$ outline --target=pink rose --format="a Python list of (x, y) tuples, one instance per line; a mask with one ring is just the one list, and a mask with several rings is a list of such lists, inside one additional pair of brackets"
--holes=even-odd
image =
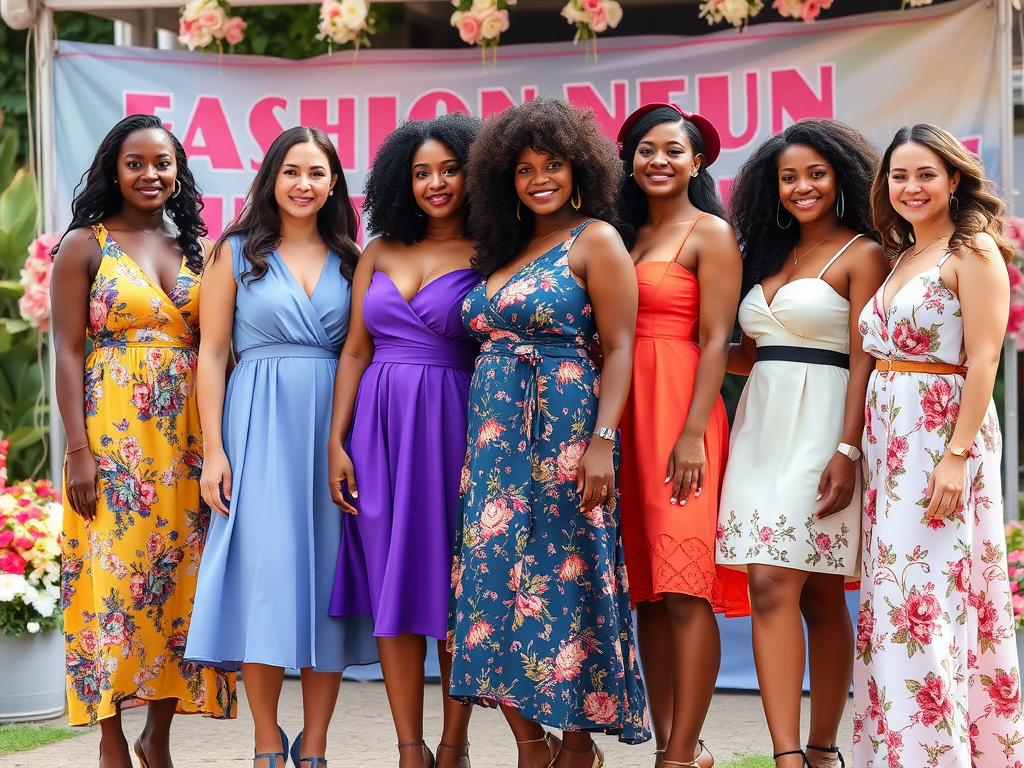
[(460, 37), (466, 44), (473, 45), (479, 42), (481, 34), (481, 27), (480, 20), (470, 12), (466, 12), (457, 20), (457, 27), (459, 31)]
[(771, 542), (773, 539), (773, 531), (769, 526), (765, 526), (760, 529), (759, 534), (759, 541), (766, 544)]
[(106, 321), (109, 311), (107, 305), (100, 301), (91, 300), (89, 310), (89, 324), (91, 329), (97, 330), (103, 327)]
[(606, 31), (609, 25), (606, 6), (602, 4), (589, 15), (588, 25), (593, 31), (598, 33)]
[(1007, 333), (1019, 333), (1024, 326), (1024, 301), (1011, 302), (1009, 310), (1007, 328)]
[(82, 649), (87, 656), (92, 656), (97, 652), (99, 644), (95, 632), (90, 628), (86, 628), (80, 633), (79, 640)]
[(952, 717), (953, 703), (941, 678), (937, 677), (926, 677), (916, 695), (916, 701), (921, 710), (921, 724), (930, 727), (940, 723), (946, 722)]
[(146, 548), (147, 555), (150, 560), (156, 560), (158, 557), (162, 549), (160, 536), (157, 532), (151, 532), (148, 538)]
[(0, 530), (0, 548), (5, 548), (10, 545), (14, 538), (14, 533), (10, 530)]
[(131, 399), (131, 403), (140, 409), (145, 409), (149, 404), (151, 397), (151, 387), (147, 384), (135, 384), (133, 390), (133, 394)]
[(27, 562), (22, 556), (9, 549), (0, 554), (0, 571), (13, 575), (22, 575), (25, 573)]
[(941, 605), (935, 596), (930, 593), (914, 592), (908, 596), (906, 602), (896, 613), (894, 618), (896, 626), (907, 629), (911, 636), (923, 645), (931, 644), (933, 634), (938, 630), (937, 621), (941, 614)]
[(144, 604), (144, 599), (146, 580), (144, 575), (138, 573), (131, 575), (130, 584), (130, 593), (133, 601), (136, 605), (140, 605)]
[(801, 7), (801, 19), (806, 22), (811, 22), (815, 20), (819, 14), (822, 6), (821, 0), (804, 0), (804, 1)]
[(483, 540), (487, 540), (497, 535), (507, 533), (509, 523), (515, 515), (515, 502), (511, 503), (507, 497), (499, 497), (486, 504), (481, 512), (480, 527), (480, 535)]
[(556, 462), (557, 469), (556, 477), (559, 482), (570, 482), (577, 480), (577, 472), (579, 464), (585, 452), (585, 446), (581, 441), (576, 443), (562, 444)]
[(19, 298), (18, 305), (22, 318), (44, 331), (48, 330), (48, 319), (50, 315), (49, 291), (37, 284), (27, 286), (23, 295)]
[(52, 249), (59, 243), (62, 233), (48, 235), (42, 235), (32, 242), (28, 248), (32, 258), (49, 261), (52, 262)]
[(604, 5), (607, 0), (582, 0), (582, 8), (585, 12), (589, 13), (593, 13), (596, 9)]
[(995, 639), (997, 629), (996, 625), (1001, 614), (995, 610), (994, 604), (990, 601), (984, 600), (981, 595), (974, 593), (970, 593), (968, 599), (971, 606), (975, 608), (977, 614), (978, 632), (979, 636), (986, 639)]
[(244, 38), (244, 31), (248, 24), (240, 17), (236, 16), (228, 19), (224, 32), (224, 39), (230, 45), (236, 45), (242, 42)]
[(876, 522), (876, 515), (877, 489), (873, 489), (867, 493), (865, 501), (864, 510), (865, 514), (873, 526)]
[(617, 722), (617, 713), (618, 697), (601, 691), (585, 694), (583, 705), (583, 710), (588, 719), (596, 723), (604, 724)]
[(224, 12), (219, 9), (205, 11), (198, 16), (197, 23), (200, 28), (206, 28), (211, 30), (215, 35), (222, 30), (223, 25), (226, 19)]
[(581, 640), (575, 640), (564, 645), (555, 658), (554, 665), (553, 677), (556, 682), (562, 682), (573, 679), (579, 674), (583, 662), (588, 654)]
[(954, 577), (957, 591), (961, 593), (966, 594), (970, 592), (971, 561), (966, 557), (954, 562), (948, 562), (950, 575)]
[(472, 318), (469, 323), (469, 328), (479, 332), (488, 332), (490, 329), (483, 314), (479, 314)]
[(921, 402), (924, 415), (924, 426), (927, 431), (935, 431), (956, 422), (959, 414), (959, 403), (954, 400), (951, 386), (945, 378), (937, 377), (925, 394)]
[(528, 617), (532, 617), (537, 615), (543, 611), (543, 602), (538, 596), (524, 593), (519, 593), (516, 597), (516, 607), (523, 616)]
[(917, 356), (926, 356), (931, 350), (932, 340), (926, 332), (911, 327), (910, 319), (903, 319), (898, 322), (893, 332), (893, 341), (896, 347), (907, 354)]
[(831, 551), (832, 547), (832, 541), (830, 536), (825, 533), (819, 533), (815, 538), (815, 545), (820, 553), (827, 553)]
[(142, 459), (142, 453), (136, 437), (131, 436), (122, 439), (119, 444), (119, 453), (129, 466), (133, 468), (138, 466)]
[(902, 468), (904, 458), (909, 451), (909, 442), (907, 438), (902, 436), (894, 436), (889, 443), (887, 449), (887, 457), (886, 464), (890, 473), (894, 472)]
[(1013, 262), (1008, 262), (1007, 267), (1011, 292), (1017, 291), (1019, 289), (1024, 286), (1024, 272), (1022, 272), (1020, 266)]
[(145, 507), (148, 508), (154, 504), (157, 498), (156, 489), (153, 483), (147, 482), (140, 483), (140, 500)]
[(861, 609), (858, 615), (857, 630), (857, 639), (856, 643), (858, 655), (863, 654), (870, 644), (873, 635), (875, 622), (874, 616), (872, 612), (866, 609)]
[(998, 717), (1015, 719), (1020, 711), (1021, 701), (1019, 678), (1015, 671), (1008, 672), (998, 669), (992, 678), (992, 685), (987, 687), (987, 691), (994, 705), (994, 712)]

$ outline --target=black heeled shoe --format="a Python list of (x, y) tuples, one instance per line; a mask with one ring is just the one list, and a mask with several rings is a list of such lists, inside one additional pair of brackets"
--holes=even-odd
[(834, 745), (830, 747), (822, 747), (810, 745), (807, 745), (806, 749), (824, 752), (836, 755), (838, 757), (840, 768), (846, 768), (843, 756), (838, 747)]
[(302, 735), (302, 731), (300, 731), (293, 744), (291, 750), (291, 758), (295, 768), (303, 768), (302, 763), (309, 763), (309, 768), (318, 768), (319, 765), (327, 766), (328, 762), (325, 758), (317, 757), (312, 757), (300, 758), (300, 747)]
[(780, 757), (793, 754), (799, 754), (802, 758), (803, 768), (813, 768), (809, 762), (805, 753), (804, 750), (793, 750), (784, 752), (773, 754), (773, 760), (776, 760)]

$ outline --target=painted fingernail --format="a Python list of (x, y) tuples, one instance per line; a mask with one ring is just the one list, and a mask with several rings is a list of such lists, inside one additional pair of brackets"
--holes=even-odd
[(666, 477), (664, 483), (667, 484), (669, 483), (671, 478), (670, 477)]
[(701, 492), (701, 491), (699, 488), (695, 493), (695, 498), (700, 496)]
[(677, 503), (677, 499), (673, 497), (673, 498), (670, 499), (670, 503), (674, 505)]
[(822, 498), (822, 494), (820, 493), (819, 492), (816, 496), (816, 500), (820, 500)]
[(684, 499), (680, 501), (680, 506), (686, 505), (686, 500)]
[(357, 490), (353, 490), (351, 493), (352, 498), (356, 499), (360, 498)]

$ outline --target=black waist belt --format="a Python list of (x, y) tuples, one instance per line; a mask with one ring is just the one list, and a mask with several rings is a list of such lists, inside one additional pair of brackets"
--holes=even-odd
[(849, 355), (830, 350), (815, 348), (807, 348), (791, 346), (766, 346), (757, 348), (757, 361), (786, 361), (839, 367), (849, 370)]

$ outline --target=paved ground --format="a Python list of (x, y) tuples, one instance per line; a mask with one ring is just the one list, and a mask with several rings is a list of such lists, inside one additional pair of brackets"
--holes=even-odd
[[(344, 682), (333, 720), (328, 755), (332, 768), (381, 768), (398, 765), (395, 744), (383, 683)], [(252, 752), (251, 723), (241, 684), (239, 685), (240, 715), (236, 721), (218, 722), (195, 716), (178, 718), (173, 729), (173, 752), (178, 768), (207, 765), (223, 768), (248, 768)], [(770, 742), (759, 697), (755, 693), (717, 693), (703, 735), (721, 765), (734, 755), (770, 752)], [(99, 733), (97, 728), (80, 737), (24, 753), (0, 757), (0, 768), (94, 768), (97, 764)], [(475, 709), (470, 734), (474, 768), (508, 768), (515, 765), (515, 748), (499, 711)], [(653, 745), (625, 746), (608, 737), (600, 737), (598, 742), (607, 755), (607, 768), (650, 768), (653, 764)], [(287, 678), (281, 704), (281, 725), (291, 737), (301, 729), (300, 682)], [(440, 733), (440, 707), (429, 706), (441, 696), (438, 684), (428, 685), (425, 736), (432, 749)], [(142, 728), (146, 710), (139, 708), (125, 712), (126, 731), (131, 743)], [(840, 735), (840, 744), (847, 755), (852, 734), (851, 709), (849, 705)], [(804, 698), (804, 734), (807, 727), (807, 702)]]

